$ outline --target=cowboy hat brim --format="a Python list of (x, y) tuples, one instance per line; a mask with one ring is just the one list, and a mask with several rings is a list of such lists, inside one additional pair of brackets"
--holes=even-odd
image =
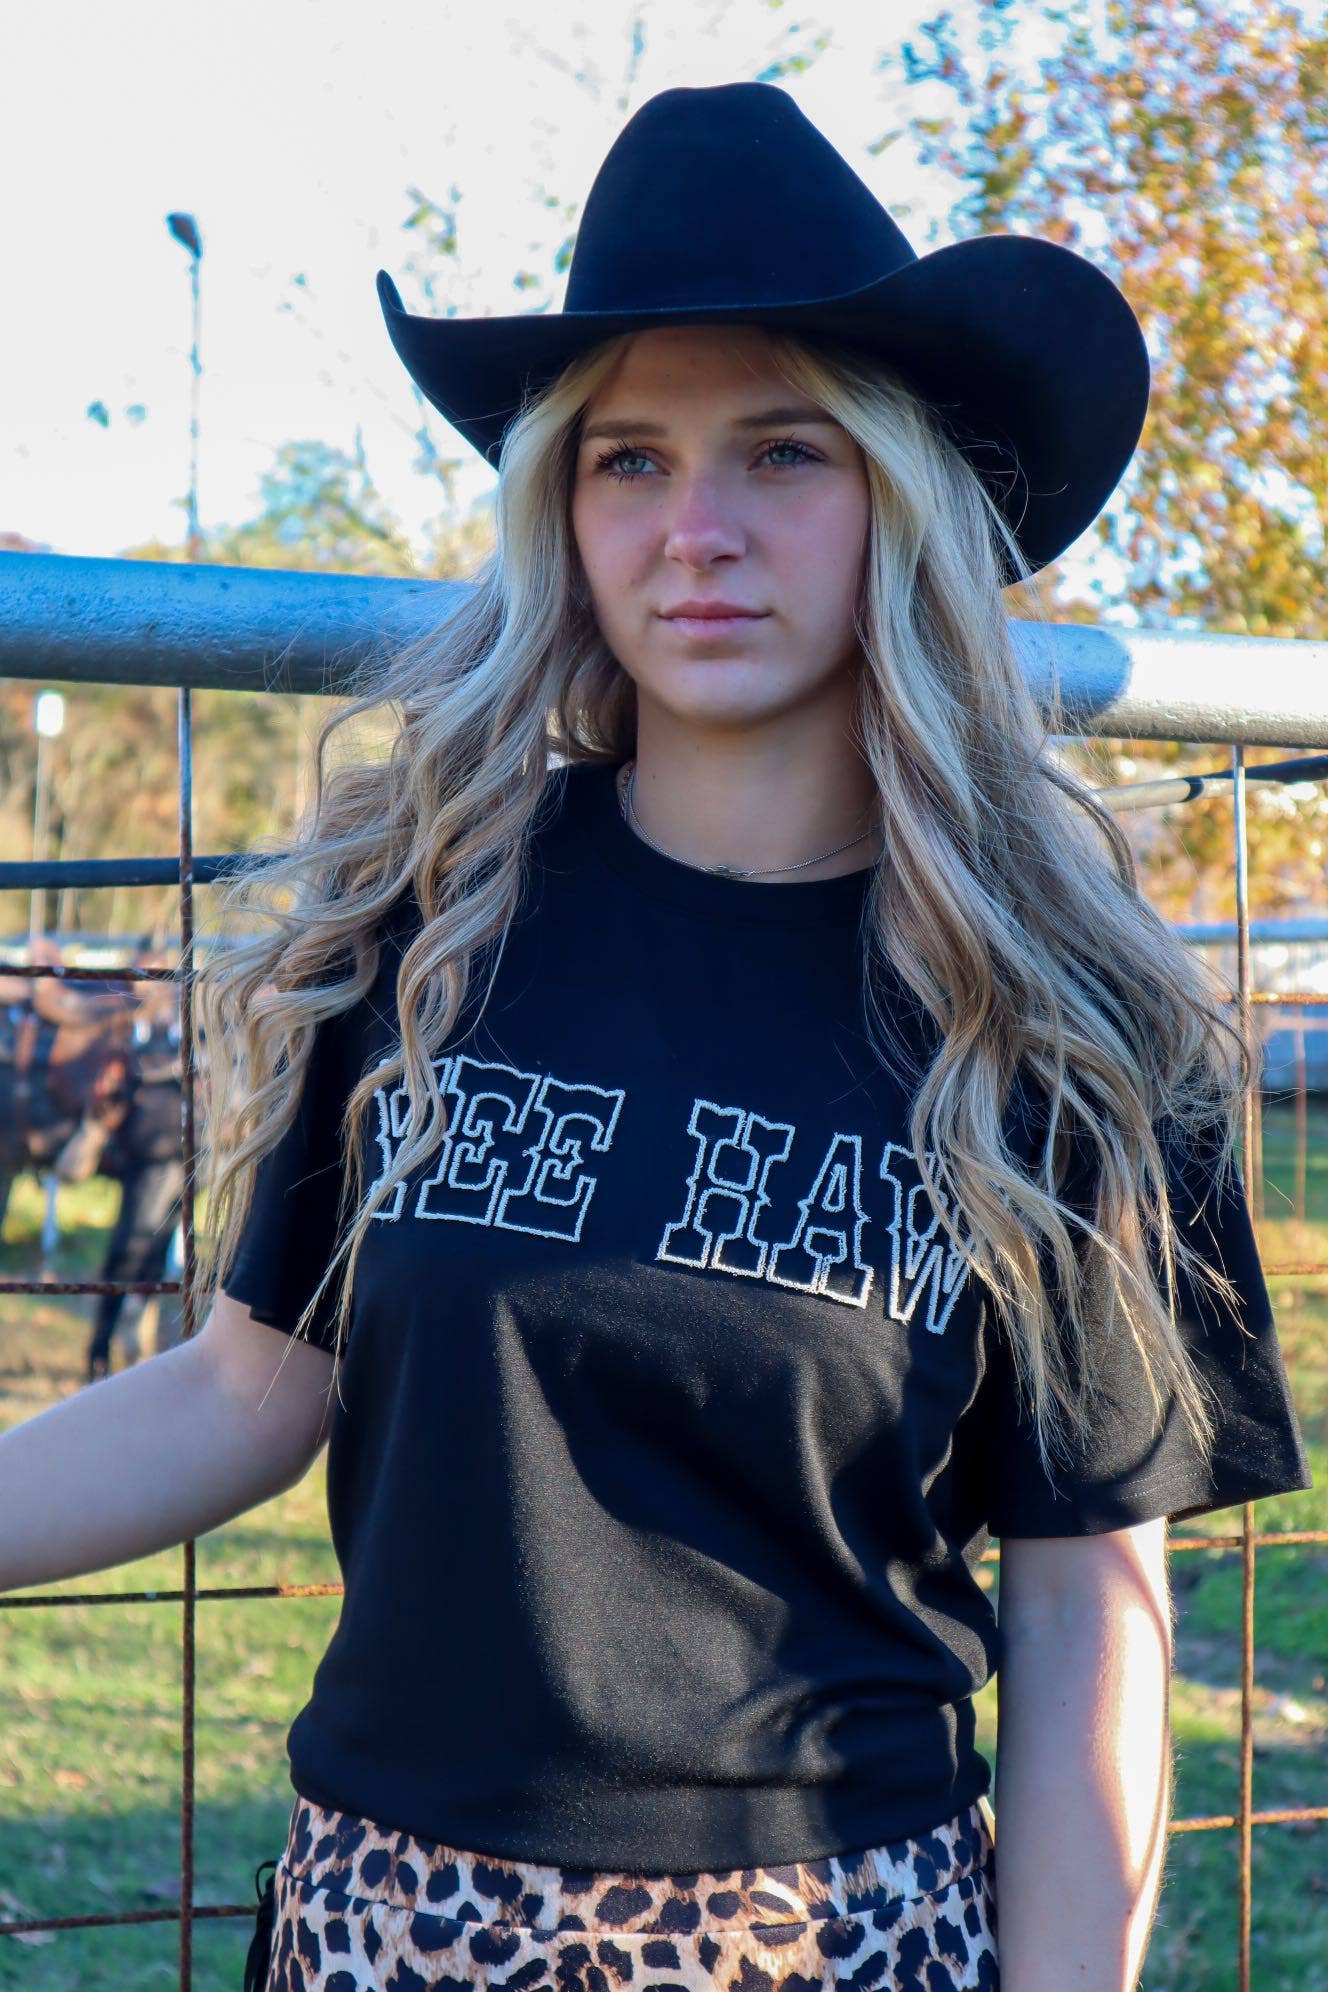
[(572, 359), (606, 338), (659, 326), (743, 322), (834, 338), (864, 350), (895, 369), (931, 406), (972, 463), (1007, 519), (1033, 573), (1061, 554), (1099, 515), (1133, 456), (1146, 417), (1151, 373), (1143, 332), (1127, 300), (1106, 274), (1071, 250), (1039, 238), (995, 234), (947, 245), (851, 292), (762, 305), (742, 303), (634, 310), (439, 318), (408, 313), (388, 272), (378, 271), (377, 292), (393, 348), (422, 395), (495, 468), (504, 434), (527, 396), (550, 382)]

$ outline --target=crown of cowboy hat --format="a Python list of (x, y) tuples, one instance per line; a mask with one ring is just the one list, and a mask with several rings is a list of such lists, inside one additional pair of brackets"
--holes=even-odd
[(784, 90), (758, 81), (667, 89), (648, 100), (623, 127), (598, 170), (583, 208), (561, 311), (463, 318), (409, 314), (388, 272), (378, 271), (377, 290), (394, 350), (425, 397), (491, 465), (525, 396), (548, 384), (576, 355), (610, 336), (662, 325), (742, 322), (834, 337), (890, 364), (929, 403), (989, 489), (1034, 572), (1056, 558), (1099, 514), (1134, 454), (1146, 413), (1151, 373), (1142, 329), (1126, 297), (1106, 274), (1071, 250), (1038, 238), (997, 234), (968, 239), (920, 257), (878, 199)]

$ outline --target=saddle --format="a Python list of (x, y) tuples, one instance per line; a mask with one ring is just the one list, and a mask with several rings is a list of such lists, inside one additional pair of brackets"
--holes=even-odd
[(128, 1053), (114, 1020), (125, 1013), (119, 994), (54, 987), (47, 979), (0, 974), (0, 1123), (5, 1133), (4, 1147), (14, 1149), (20, 1164), (48, 1166), (69, 1134), (69, 1124), (94, 1122), (107, 1133), (125, 1116)]
[(0, 1008), (15, 1004), (33, 1010), (42, 1021), (57, 1025), (90, 1025), (99, 1023), (113, 1011), (123, 1007), (123, 997), (113, 988), (78, 987), (53, 977), (35, 976), (0, 971)]

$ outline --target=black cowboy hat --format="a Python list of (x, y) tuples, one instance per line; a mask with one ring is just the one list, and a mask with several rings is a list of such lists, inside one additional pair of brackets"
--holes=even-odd
[(964, 240), (919, 257), (876, 196), (784, 90), (762, 82), (671, 88), (652, 97), (628, 120), (603, 161), (584, 205), (561, 312), (437, 319), (408, 313), (388, 272), (377, 272), (378, 294), (394, 349), (424, 396), (496, 468), (503, 438), (526, 395), (549, 383), (573, 357), (610, 336), (662, 325), (744, 322), (833, 337), (892, 365), (934, 410), (1001, 508), (1033, 572), (1061, 554), (1097, 516), (1132, 459), (1147, 410), (1151, 371), (1141, 327), (1126, 297), (1106, 274), (1074, 252), (1041, 238), (995, 234)]

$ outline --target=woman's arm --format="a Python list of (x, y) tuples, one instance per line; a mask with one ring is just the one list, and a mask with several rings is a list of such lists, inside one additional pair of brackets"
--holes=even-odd
[(304, 1474), (319, 1448), (330, 1403), (331, 1353), (252, 1320), (248, 1307), (222, 1292), (200, 1333), (62, 1400), (0, 1435), (0, 1592), (50, 1583), (130, 1562), (201, 1535), (283, 1491)]
[(998, 1941), (1003, 1992), (1134, 1992), (1144, 1960), (1163, 1873), (1171, 1797), (1169, 1699), (1174, 1631), (1166, 1565), (1166, 1521), (1162, 1518), (1131, 1529), (1069, 1539), (1001, 1539), (999, 1610), (1002, 1651), (998, 1672), (998, 1730), (996, 1779)]

